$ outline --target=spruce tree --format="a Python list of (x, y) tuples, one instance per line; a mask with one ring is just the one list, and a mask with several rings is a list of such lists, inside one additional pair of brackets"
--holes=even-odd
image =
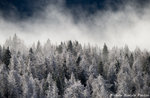
[(106, 44), (104, 44), (103, 49), (103, 61), (106, 62), (108, 58), (108, 49)]
[(5, 52), (3, 56), (3, 63), (6, 65), (7, 69), (10, 63), (11, 55), (11, 51), (10, 53), (9, 46), (5, 51)]

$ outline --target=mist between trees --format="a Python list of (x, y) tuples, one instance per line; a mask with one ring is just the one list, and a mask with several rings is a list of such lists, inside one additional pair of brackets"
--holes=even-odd
[(62, 42), (58, 45), (54, 45), (49, 40), (42, 46), (39, 41), (31, 47), (27, 48), (24, 44), (22, 40), (17, 37), (15, 34), (14, 37), (7, 40), (4, 46), (0, 46), (0, 98), (108, 98), (112, 95), (132, 95), (141, 94), (150, 95), (150, 52), (146, 51), (142, 51), (138, 48), (133, 51), (129, 51), (128, 46), (121, 48), (114, 47), (110, 50), (106, 44), (101, 48), (97, 47), (92, 47), (89, 45), (83, 46), (77, 41), (72, 41)]

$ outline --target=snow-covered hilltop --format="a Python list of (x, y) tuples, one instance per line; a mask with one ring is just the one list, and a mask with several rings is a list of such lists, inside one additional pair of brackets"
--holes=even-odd
[(88, 46), (82, 46), (79, 42), (75, 41), (62, 42), (61, 44), (57, 45), (52, 44), (49, 40), (43, 45), (39, 42), (28, 49), (24, 44), (22, 40), (17, 37), (15, 34), (14, 37), (7, 40), (4, 46), (0, 46), (0, 98), (108, 98), (113, 95), (120, 94), (125, 95), (141, 94), (150, 95), (150, 52), (146, 51), (141, 51), (138, 47), (135, 51), (130, 51), (127, 46), (120, 49), (115, 47), (109, 50), (106, 44), (101, 48)]

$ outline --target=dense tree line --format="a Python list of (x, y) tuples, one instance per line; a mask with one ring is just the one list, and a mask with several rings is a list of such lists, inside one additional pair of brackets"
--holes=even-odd
[(89, 45), (82, 46), (79, 42), (75, 41), (62, 42), (58, 45), (54, 45), (48, 40), (43, 46), (38, 40), (38, 43), (31, 46), (33, 47), (26, 47), (23, 42), (15, 34), (14, 37), (7, 40), (4, 46), (0, 46), (0, 98), (109, 98), (110, 94), (150, 94), (150, 52), (146, 51), (142, 51), (138, 48), (133, 51), (129, 51), (128, 46), (121, 48), (114, 47), (111, 49), (108, 48), (106, 44), (104, 44), (103, 48), (96, 47), (92, 47)]

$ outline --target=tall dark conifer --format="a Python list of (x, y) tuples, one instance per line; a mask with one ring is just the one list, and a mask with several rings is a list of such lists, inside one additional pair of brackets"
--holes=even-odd
[(9, 46), (5, 51), (4, 55), (3, 56), (3, 60), (2, 60), (4, 64), (5, 64), (7, 68), (9, 68), (8, 65), (9, 67), (11, 57), (11, 53), (9, 49)]
[(103, 49), (103, 58), (104, 62), (106, 62), (108, 58), (108, 49), (106, 44), (104, 44)]

